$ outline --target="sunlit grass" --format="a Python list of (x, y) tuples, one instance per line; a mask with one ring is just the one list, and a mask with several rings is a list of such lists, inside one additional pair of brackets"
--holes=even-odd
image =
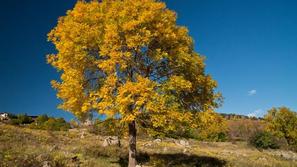
[[(110, 166), (114, 167), (127, 165), (127, 139), (122, 140), (122, 149), (116, 146), (102, 147), (102, 138), (92, 134), (86, 133), (85, 137), (81, 138), (81, 131), (71, 131), (67, 132), (36, 130), (0, 124), (0, 166), (7, 167), (22, 166), (26, 167), (41, 166), (45, 163), (49, 163), (52, 166), (70, 166), (103, 167)], [(297, 166), (297, 162), (292, 160), (287, 160), (279, 156), (272, 155), (270, 151), (260, 151), (251, 147), (244, 142), (239, 142), (234, 144), (227, 142), (220, 142), (216, 143), (210, 142), (199, 142), (194, 140), (190, 140), (190, 147), (185, 147), (175, 144), (173, 139), (162, 140), (162, 142), (153, 142), (152, 140), (140, 139), (138, 142), (138, 149), (139, 151), (138, 162), (144, 166), (235, 166), (255, 166), (260, 167), (269, 166), (273, 167), (278, 166), (290, 167)]]

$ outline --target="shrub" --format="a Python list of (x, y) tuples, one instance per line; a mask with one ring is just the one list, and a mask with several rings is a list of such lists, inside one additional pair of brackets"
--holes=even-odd
[(278, 143), (278, 139), (270, 133), (265, 131), (261, 132), (256, 132), (250, 139), (249, 143), (257, 148), (258, 148), (269, 149), (267, 148), (276, 149), (280, 147), (280, 145)]
[(68, 123), (62, 118), (49, 118), (44, 124), (44, 129), (48, 130), (63, 131), (68, 130), (70, 127), (69, 123)]
[(17, 115), (10, 113), (8, 113), (8, 118), (11, 119), (16, 119), (17, 117)]
[(20, 120), (16, 118), (14, 118), (10, 120), (9, 123), (13, 125), (20, 125)]
[(47, 120), (48, 122), (49, 117), (45, 114), (43, 115), (41, 115), (37, 117), (35, 121), (36, 121), (37, 124), (42, 124), (46, 122)]
[(61, 131), (65, 131), (69, 129), (70, 129), (70, 124), (67, 122), (62, 118), (57, 118), (49, 117), (46, 115), (41, 115), (36, 118), (36, 121), (28, 126), (29, 128), (38, 129), (48, 130)]
[(10, 114), (9, 117), (11, 120), (10, 119), (10, 124), (15, 125), (29, 124), (33, 122), (32, 118), (28, 116), (26, 115), (28, 114), (20, 114), (16, 116), (12, 114)]
[(265, 121), (266, 121), (268, 125), (267, 126), (268, 131), (279, 137), (283, 137), (287, 140), (288, 144), (292, 146), (297, 145), (297, 113), (293, 111), (288, 108), (284, 107), (279, 107), (281, 108), (273, 108), (270, 110), (268, 112), (265, 116)]

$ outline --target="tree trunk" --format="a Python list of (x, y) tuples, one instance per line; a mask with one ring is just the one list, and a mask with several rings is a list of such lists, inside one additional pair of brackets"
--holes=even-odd
[(135, 167), (137, 165), (136, 158), (136, 125), (135, 121), (132, 121), (132, 122), (128, 124), (129, 128), (129, 163), (128, 167)]

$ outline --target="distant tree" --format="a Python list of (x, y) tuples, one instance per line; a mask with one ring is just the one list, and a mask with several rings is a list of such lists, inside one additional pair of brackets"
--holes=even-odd
[(286, 107), (281, 107), (279, 108), (273, 108), (268, 111), (264, 118), (268, 125), (267, 126), (268, 130), (270, 131), (279, 137), (283, 137), (287, 140), (288, 144), (293, 145), (297, 145), (297, 113), (293, 111)]
[(70, 124), (63, 119), (65, 118), (59, 118), (49, 117), (46, 115), (41, 115), (37, 117), (36, 120), (29, 125), (28, 126), (29, 128), (38, 129), (48, 130), (59, 131), (65, 131), (69, 129), (70, 128)]
[(58, 130), (58, 129), (56, 125), (56, 120), (53, 118), (49, 118), (44, 124), (45, 129), (50, 130)]
[(10, 121), (12, 123), (10, 124), (17, 125), (29, 124), (33, 122), (32, 118), (30, 117), (26, 114), (20, 114), (16, 116), (12, 115), (10, 115), (11, 119)]
[(226, 121), (221, 115), (210, 110), (206, 110), (208, 111), (200, 112), (198, 115), (196, 132), (195, 136), (199, 139), (201, 140), (212, 141), (225, 141), (227, 137), (227, 130), (228, 130)]
[(21, 124), (29, 124), (33, 122), (32, 118), (30, 117), (26, 114), (20, 114), (22, 115), (18, 115), (18, 119), (19, 119)]
[(48, 122), (49, 117), (45, 114), (43, 115), (41, 115), (36, 118), (35, 122), (38, 124), (42, 124), (46, 122), (47, 120)]
[(43, 127), (42, 125), (43, 129), (49, 130), (60, 131), (60, 130), (63, 131), (68, 130), (70, 128), (70, 124), (66, 122), (63, 118), (56, 118), (50, 117), (45, 123), (44, 121)]
[(18, 116), (12, 113), (8, 113), (8, 118), (11, 119), (16, 119), (17, 117)]
[(69, 10), (66, 16), (60, 18), (58, 24), (48, 35), (49, 39), (56, 47), (59, 53), (48, 56), (48, 62), (61, 73), (61, 82), (52, 81), (52, 85), (57, 91), (57, 96), (63, 101), (59, 108), (69, 111), (78, 116), (88, 112), (96, 111), (100, 114), (105, 114), (107, 118), (119, 117), (121, 122), (127, 125), (129, 133), (129, 166), (136, 166), (136, 123), (143, 122), (142, 118), (148, 118), (155, 128), (161, 128), (165, 130), (171, 130), (178, 129), (176, 122), (183, 122), (193, 126), (196, 112), (217, 107), (221, 94), (213, 92), (217, 85), (210, 75), (206, 75), (204, 71), (204, 58), (195, 52), (192, 38), (189, 35), (186, 27), (176, 25), (176, 13), (166, 8), (166, 4), (156, 0), (106, 0), (98, 1), (94, 0), (90, 2), (78, 1), (73, 10)]

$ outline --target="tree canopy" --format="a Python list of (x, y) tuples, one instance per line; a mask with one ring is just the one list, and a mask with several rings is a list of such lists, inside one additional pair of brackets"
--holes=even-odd
[(58, 25), (48, 34), (48, 38), (56, 47), (59, 53), (48, 55), (48, 62), (56, 68), (61, 74), (61, 81), (52, 81), (52, 86), (58, 90), (57, 96), (63, 101), (59, 108), (72, 112), (77, 116), (90, 111), (96, 111), (109, 117), (115, 117), (120, 116), (122, 121), (127, 122), (134, 120), (144, 114), (149, 114), (151, 120), (155, 126), (170, 125), (167, 121), (168, 116), (174, 120), (190, 120), (193, 111), (202, 111), (210, 108), (217, 107), (220, 94), (213, 92), (217, 85), (215, 81), (204, 72), (204, 58), (194, 51), (192, 38), (188, 35), (188, 31), (186, 27), (176, 25), (176, 13), (166, 8), (164, 3), (153, 0), (116, 0), (114, 1), (94, 1), (88, 2), (78, 1), (73, 10), (67, 11), (67, 15), (59, 18)]
[[(48, 35), (48, 39), (55, 45), (58, 52), (47, 57), (49, 63), (61, 73), (61, 81), (52, 81), (52, 85), (57, 91), (57, 97), (63, 100), (59, 107), (80, 117), (88, 112), (96, 111), (108, 118), (117, 118), (123, 123), (128, 123), (130, 130), (138, 122), (149, 120), (153, 127), (165, 130), (174, 130), (180, 121), (194, 126), (194, 117), (196, 112), (212, 109), (218, 106), (221, 95), (214, 90), (218, 84), (209, 76), (205, 74), (204, 58), (194, 51), (193, 39), (189, 36), (187, 27), (176, 25), (176, 13), (166, 8), (165, 3), (155, 0), (106, 0), (98, 1), (94, 0), (90, 2), (78, 1), (73, 10), (67, 11), (67, 15), (59, 18), (58, 24)], [(135, 136), (135, 132), (129, 131)]]
[(268, 130), (270, 131), (274, 134), (279, 137), (283, 137), (287, 140), (288, 144), (297, 146), (297, 113), (293, 111), (286, 107), (280, 107), (278, 108), (274, 108), (270, 109), (266, 115), (265, 114), (265, 119), (268, 125), (267, 126)]

